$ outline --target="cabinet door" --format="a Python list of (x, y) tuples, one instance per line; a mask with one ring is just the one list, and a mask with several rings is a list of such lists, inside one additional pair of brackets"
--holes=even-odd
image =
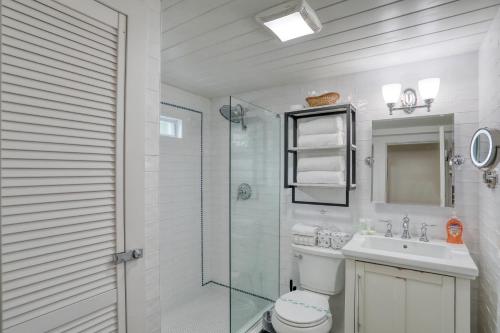
[(357, 332), (368, 333), (400, 333), (405, 331), (405, 281), (386, 270), (384, 266), (380, 266), (357, 262), (356, 264), (357, 278), (357, 299), (358, 303), (356, 307), (358, 314), (357, 318), (358, 328)]
[(454, 278), (433, 274), (373, 264), (357, 262), (356, 267), (357, 284), (356, 289), (356, 309), (357, 333), (399, 333), (403, 332), (408, 333), (454, 333)]
[(455, 279), (451, 277), (425, 273), (407, 270), (403, 272), (408, 275), (406, 278), (406, 333), (443, 333), (454, 332), (454, 313), (455, 309), (454, 282)]

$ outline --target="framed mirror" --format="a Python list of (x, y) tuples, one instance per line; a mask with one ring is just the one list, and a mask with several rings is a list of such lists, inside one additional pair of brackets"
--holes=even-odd
[(372, 121), (372, 201), (377, 203), (396, 204), (427, 205), (446, 207), (452, 207), (454, 203), (454, 184), (453, 169), (450, 162), (454, 155), (454, 118), (453, 114), (379, 120)]
[(497, 130), (486, 128), (479, 128), (475, 133), (471, 141), (470, 150), (470, 154), (473, 165), (480, 169), (484, 169), (486, 170), (494, 168), (498, 162), (497, 159), (497, 151), (500, 144), (500, 138), (499, 131)]

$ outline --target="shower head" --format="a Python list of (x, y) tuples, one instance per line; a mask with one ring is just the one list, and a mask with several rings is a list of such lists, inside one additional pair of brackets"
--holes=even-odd
[(231, 107), (230, 105), (223, 105), (219, 110), (220, 114), (226, 119), (229, 120), (234, 123), (241, 123), (243, 129), (246, 129), (245, 120), (245, 114), (246, 110), (244, 108), (241, 104), (235, 104), (237, 105)]

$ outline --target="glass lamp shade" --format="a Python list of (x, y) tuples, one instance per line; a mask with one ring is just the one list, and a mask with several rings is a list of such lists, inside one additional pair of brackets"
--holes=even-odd
[(399, 101), (401, 93), (402, 85), (397, 83), (393, 83), (395, 84), (388, 84), (383, 86), (382, 89), (383, 97), (386, 104), (395, 104)]
[(423, 100), (431, 100), (435, 99), (439, 91), (440, 82), (440, 78), (427, 78), (429, 79), (424, 79), (419, 81), (418, 84), (420, 94)]

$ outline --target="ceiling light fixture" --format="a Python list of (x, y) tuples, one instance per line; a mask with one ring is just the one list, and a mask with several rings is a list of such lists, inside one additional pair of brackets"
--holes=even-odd
[[(389, 84), (382, 86), (382, 92), (384, 100), (388, 107), (391, 115), (392, 115), (394, 110), (403, 110), (409, 114), (413, 113), (418, 108), (427, 108), (427, 111), (430, 112), (430, 108), (439, 91), (440, 83), (440, 78), (429, 78), (418, 81), (418, 84), (420, 95), (424, 99), (425, 105), (417, 105), (417, 94), (415, 90), (411, 88), (405, 89), (401, 95), (401, 91), (402, 85), (398, 83)], [(398, 101), (400, 99), (402, 107), (395, 107)]]
[(315, 12), (305, 0), (293, 0), (271, 8), (257, 15), (256, 20), (268, 28), (283, 42), (300, 37), (321, 31), (322, 25), (318, 17)]

